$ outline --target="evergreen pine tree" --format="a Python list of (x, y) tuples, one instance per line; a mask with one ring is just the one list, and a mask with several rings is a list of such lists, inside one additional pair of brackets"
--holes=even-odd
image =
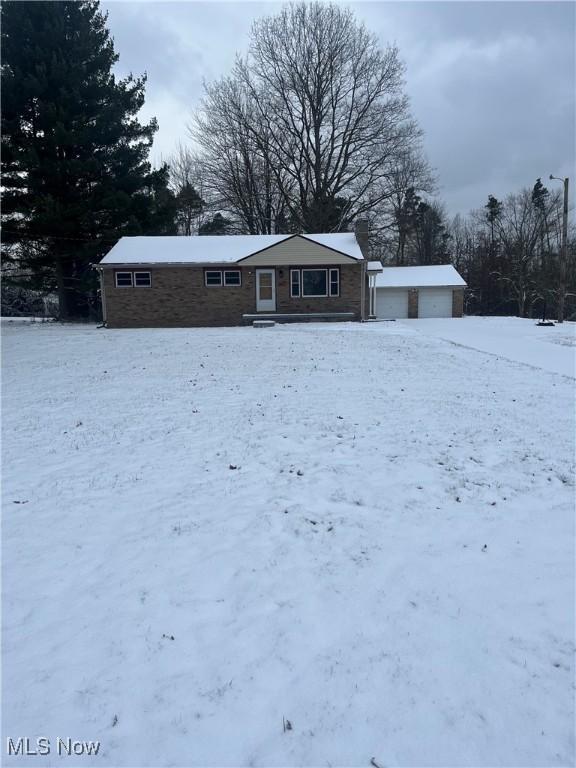
[(502, 216), (503, 205), (499, 200), (492, 195), (488, 195), (488, 202), (485, 207), (486, 211), (486, 217), (491, 229), (491, 240), (494, 241), (494, 229), (498, 219)]
[(542, 183), (540, 178), (538, 178), (532, 190), (532, 203), (537, 212), (539, 220), (540, 253), (541, 267), (544, 271), (546, 264), (546, 254), (550, 252), (550, 245), (548, 215), (548, 210), (550, 194), (548, 189)]
[(449, 247), (450, 235), (446, 230), (443, 209), (436, 204), (431, 205), (421, 200), (417, 207), (413, 226), (417, 250), (417, 263), (422, 264), (441, 264), (449, 262)]
[(405, 264), (405, 257), (406, 245), (410, 236), (414, 231), (417, 222), (418, 208), (421, 202), (421, 197), (415, 191), (413, 187), (409, 187), (406, 191), (401, 205), (396, 214), (398, 233), (398, 246), (396, 260), (397, 265), (401, 265)]
[(100, 259), (120, 236), (130, 234), (158, 234), (174, 232), (174, 197), (167, 189), (168, 167), (152, 170), (147, 159), (157, 125), (155, 118), (143, 126), (136, 117), (144, 102), (145, 76), (118, 80), (111, 71), (118, 58), (97, 1), (23, 2), (8, 0), (2, 3), (2, 50), (3, 245), (6, 265), (17, 263), (20, 283), (58, 292), (61, 319), (87, 315), (96, 295), (96, 279), (90, 265)]
[(186, 236), (192, 235), (195, 221), (197, 221), (205, 206), (205, 202), (200, 196), (193, 185), (187, 181), (179, 190), (176, 195), (177, 219), (180, 233)]
[(231, 233), (233, 222), (229, 219), (218, 212), (213, 217), (213, 218), (205, 222), (199, 229), (199, 235), (225, 235)]
[(537, 209), (541, 211), (545, 210), (547, 200), (549, 196), (549, 192), (547, 188), (543, 185), (540, 178), (538, 178), (532, 190), (532, 202)]
[(490, 229), (490, 236), (488, 246), (484, 251), (481, 270), (480, 283), (481, 299), (484, 305), (488, 307), (490, 311), (502, 301), (502, 283), (495, 279), (495, 273), (502, 273), (505, 267), (500, 257), (499, 248), (500, 243), (496, 235), (496, 230), (503, 213), (503, 203), (490, 193), (487, 203), (484, 207), (486, 220)]

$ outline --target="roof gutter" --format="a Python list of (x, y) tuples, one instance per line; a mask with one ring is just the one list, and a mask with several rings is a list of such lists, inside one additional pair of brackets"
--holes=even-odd
[(155, 268), (183, 268), (212, 267), (216, 268), (223, 267), (229, 267), (234, 265), (238, 265), (238, 261), (231, 261), (225, 262), (220, 262), (133, 262), (129, 263), (121, 262), (114, 262), (100, 263), (92, 266), (98, 269), (134, 269), (142, 268), (146, 269)]
[(452, 284), (430, 285), (413, 284), (399, 285), (388, 285), (376, 284), (376, 288), (383, 289), (415, 289), (438, 288), (448, 288), (455, 289), (459, 288), (463, 289), (467, 287), (467, 284)]

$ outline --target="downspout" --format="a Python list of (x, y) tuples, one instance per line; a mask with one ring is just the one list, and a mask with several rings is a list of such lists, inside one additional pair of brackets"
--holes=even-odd
[(361, 287), (361, 322), (365, 322), (366, 319), (365, 314), (365, 294), (366, 286), (367, 266), (367, 262), (365, 257), (362, 262)]
[(355, 237), (363, 257), (361, 280), (361, 310), (360, 317), (362, 323), (366, 320), (366, 297), (367, 263), (369, 252), (369, 227), (367, 219), (359, 219), (355, 222), (354, 229)]
[(104, 272), (103, 268), (95, 267), (99, 271), (100, 279), (101, 302), (102, 308), (102, 321), (105, 326), (107, 322), (106, 304), (106, 300), (104, 282)]

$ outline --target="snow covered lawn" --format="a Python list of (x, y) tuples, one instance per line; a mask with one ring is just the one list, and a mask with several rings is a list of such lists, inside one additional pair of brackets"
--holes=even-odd
[(97, 757), (4, 757), (5, 765), (228, 766), (378, 766), (568, 766), (574, 761), (574, 588), (573, 379), (468, 348), (478, 342), (470, 323), (453, 321), (459, 347), (407, 323), (281, 326), (270, 329), (108, 330), (76, 326), (5, 324), (3, 328), (3, 738), (23, 736), (101, 741)]
[(551, 326), (538, 326), (537, 321), (511, 317), (465, 317), (456, 322), (450, 318), (403, 321), (414, 330), (459, 344), (549, 371), (576, 378), (575, 354), (576, 350), (576, 325), (572, 322)]

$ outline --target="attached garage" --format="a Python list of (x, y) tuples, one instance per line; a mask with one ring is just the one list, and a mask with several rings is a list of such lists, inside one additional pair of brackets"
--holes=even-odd
[(418, 317), (425, 318), (452, 317), (453, 289), (449, 288), (420, 288), (418, 291)]
[(381, 267), (380, 271), (374, 275), (372, 286), (375, 294), (372, 304), (375, 318), (386, 319), (461, 317), (463, 310), (463, 293), (466, 283), (452, 265), (432, 265), (408, 267)]
[(404, 289), (383, 289), (376, 292), (376, 317), (384, 319), (399, 319), (408, 318), (408, 290)]

